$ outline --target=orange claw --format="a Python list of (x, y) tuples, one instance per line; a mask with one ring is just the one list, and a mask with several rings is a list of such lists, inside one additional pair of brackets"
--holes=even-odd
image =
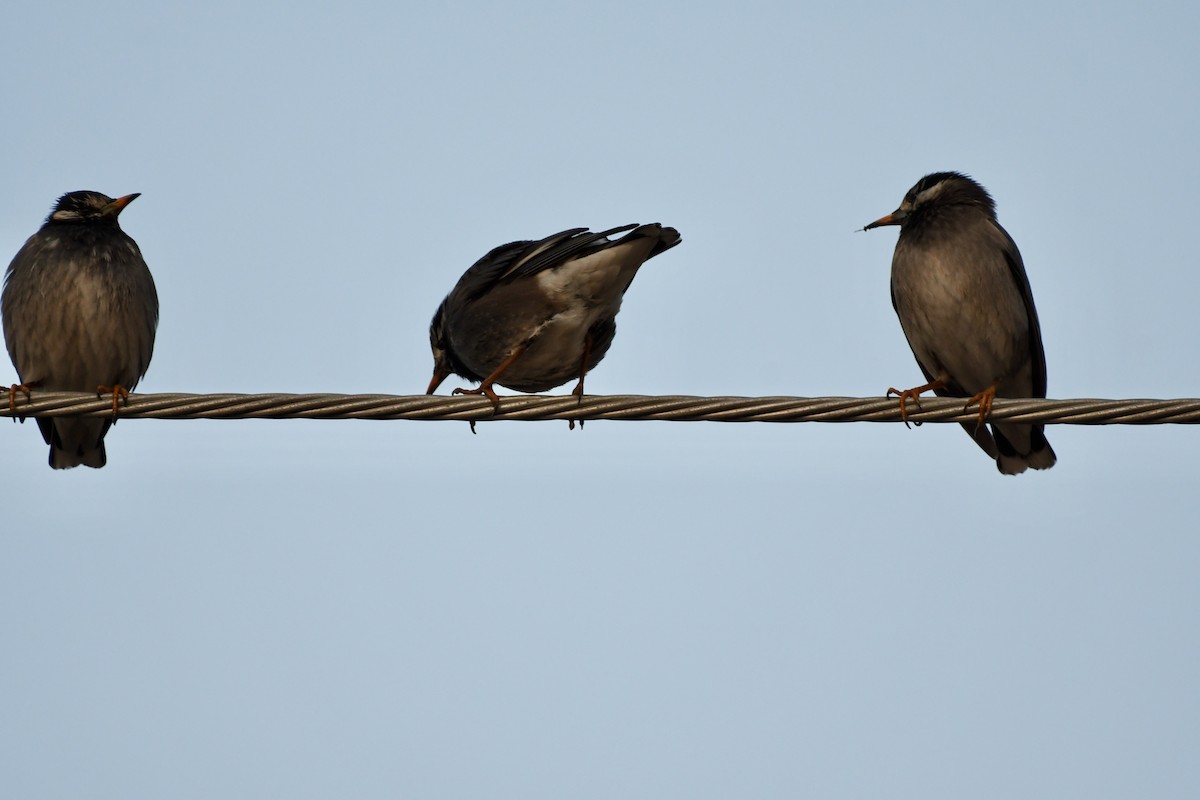
[(492, 388), (492, 384), (485, 383), (474, 389), (457, 388), (452, 391), (452, 395), (484, 395), (491, 403), (497, 412), (499, 408), (499, 398)]
[(122, 401), (128, 404), (129, 393), (127, 389), (118, 383), (111, 386), (101, 385), (96, 388), (98, 398), (104, 394), (111, 393), (113, 406), (113, 416), (116, 417), (118, 413), (118, 404)]
[(483, 379), (479, 387), (475, 389), (469, 389), (457, 388), (452, 391), (453, 395), (481, 394), (487, 397), (497, 412), (499, 408), (500, 399), (491, 387), (508, 368), (522, 355), (526, 348), (526, 343), (515, 348), (508, 356), (490, 375)]
[(913, 399), (919, 411), (921, 409), (920, 394), (924, 392), (944, 388), (945, 384), (940, 380), (934, 380), (924, 385), (904, 390), (900, 390), (889, 387), (885, 397), (896, 395), (899, 399), (902, 420), (906, 426), (911, 428), (907, 416), (906, 402), (909, 398)]
[(20, 384), (12, 384), (9, 389), (9, 400), (10, 412), (15, 422), (16, 418), (16, 396), (18, 392), (24, 394), (27, 403), (31, 401), (31, 391), (32, 386), (22, 383)]
[(972, 405), (977, 403), (980, 409), (977, 427), (984, 424), (985, 420), (990, 416), (993, 403), (998, 388), (993, 384), (984, 390), (971, 397), (964, 406), (964, 412)]

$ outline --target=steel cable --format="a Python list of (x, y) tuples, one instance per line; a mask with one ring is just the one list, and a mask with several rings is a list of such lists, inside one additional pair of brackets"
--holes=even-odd
[[(119, 410), (120, 419), (338, 419), (494, 421), (583, 420), (631, 420), (750, 422), (902, 422), (896, 398), (816, 397), (726, 397), (602, 395), (584, 397), (528, 395), (503, 396), (497, 412), (484, 397), (472, 396), (307, 394), (132, 394)], [(1200, 399), (995, 399), (990, 420), (1054, 424), (1200, 424)], [(112, 400), (95, 394), (34, 391), (30, 400), (17, 393), (14, 413), (4, 406), (4, 416), (37, 417), (80, 415), (99, 417), (112, 414)], [(908, 405), (910, 422), (972, 422), (978, 418), (977, 408), (965, 409), (963, 399), (931, 397)]]

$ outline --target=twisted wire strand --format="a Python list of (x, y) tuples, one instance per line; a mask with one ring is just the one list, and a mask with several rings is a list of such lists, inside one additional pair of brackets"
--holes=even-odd
[[(348, 419), (454, 421), (627, 420), (746, 422), (902, 422), (896, 398), (808, 397), (585, 396), (582, 400), (572, 395), (558, 396), (526, 395), (502, 396), (498, 412), (484, 397), (368, 394), (172, 394), (133, 394), (121, 406), (118, 417), (162, 419)], [(995, 399), (990, 420), (1053, 424), (1200, 424), (1200, 399)], [(95, 394), (33, 391), (30, 401), (17, 392), (14, 412), (0, 402), (4, 417), (46, 417), (76, 415), (99, 417), (112, 415), (112, 400)], [(975, 422), (978, 418), (978, 408), (965, 409), (963, 399), (933, 397), (909, 404), (909, 422)]]

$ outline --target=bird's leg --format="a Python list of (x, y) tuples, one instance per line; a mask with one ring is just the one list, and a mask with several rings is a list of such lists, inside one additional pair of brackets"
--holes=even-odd
[(16, 384), (12, 384), (9, 389), (9, 400), (10, 412), (14, 421), (17, 421), (16, 410), (16, 396), (18, 392), (24, 394), (27, 403), (31, 401), (31, 389), (40, 385), (40, 381), (35, 381), (28, 384), (24, 383)]
[(114, 418), (118, 415), (118, 402), (128, 403), (129, 391), (117, 382), (110, 386), (106, 385), (101, 385), (97, 387), (96, 392), (98, 397), (111, 393), (112, 397), (113, 411)]
[(991, 386), (976, 394), (968, 400), (964, 407), (964, 412), (972, 405), (977, 403), (980, 409), (976, 429), (984, 423), (986, 419), (990, 416), (993, 403), (998, 388), (994, 382)]
[(593, 344), (593, 338), (590, 332), (585, 335), (583, 354), (580, 362), (579, 377), (579, 381), (576, 387), (572, 390), (572, 394), (576, 396), (581, 404), (584, 393), (584, 381)]
[(523, 343), (515, 348), (503, 362), (474, 389), (455, 388), (451, 394), (481, 394), (488, 398), (495, 410), (499, 410), (499, 397), (491, 387), (511, 365), (523, 354), (527, 347), (527, 343)]
[[(584, 393), (584, 381), (593, 344), (593, 338), (590, 330), (585, 336), (583, 354), (580, 365), (579, 381), (576, 387), (572, 390), (572, 394), (579, 398), (577, 404), (582, 404)], [(575, 420), (569, 420), (569, 429), (573, 430), (575, 426)], [(582, 431), (584, 424), (584, 419), (579, 420), (579, 426)]]
[(889, 387), (885, 397), (895, 395), (899, 398), (901, 417), (906, 427), (910, 427), (907, 416), (906, 401), (911, 398), (919, 410), (921, 407), (919, 395), (924, 392), (937, 390), (945, 387), (944, 381), (938, 379), (921, 386), (908, 389), (902, 391)]

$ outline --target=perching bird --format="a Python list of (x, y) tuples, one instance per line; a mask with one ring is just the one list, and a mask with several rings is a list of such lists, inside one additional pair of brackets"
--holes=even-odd
[[(436, 310), (429, 329), (435, 369), (426, 394), (431, 394), (450, 373), (481, 383), (477, 389), (456, 389), (454, 393), (483, 394), (499, 407), (494, 383), (522, 392), (544, 392), (577, 377), (579, 381), (573, 392), (582, 399), (584, 376), (601, 361), (611, 345), (616, 329), (615, 320), (624, 295), (642, 263), (682, 242), (678, 231), (656, 223), (639, 226), (632, 224), (597, 233), (581, 228), (567, 230), (538, 241), (518, 241), (495, 248), (470, 267)], [(608, 237), (628, 231), (626, 235), (611, 241)]]
[(908, 398), (918, 401), (920, 392), (932, 390), (941, 396), (970, 398), (967, 405), (979, 404), (979, 423), (962, 425), (1004, 474), (1019, 474), (1028, 468), (1045, 469), (1054, 466), (1056, 457), (1045, 437), (1042, 425), (992, 423), (990, 434), (985, 424), (994, 397), (1046, 397), (1046, 367), (1039, 323), (1027, 275), (1017, 245), (996, 220), (994, 202), (984, 187), (967, 176), (950, 171), (926, 175), (907, 193), (898, 210), (865, 226), (864, 230), (889, 225), (901, 226), (893, 258), (891, 277), (892, 302), (910, 346), (926, 378), (926, 385), (902, 391), (888, 389), (900, 397), (902, 415)]
[[(94, 191), (75, 191), (62, 196), (40, 230), (29, 238), (8, 267), (0, 306), (7, 349), (22, 383), (10, 391), (10, 405), (18, 392), (36, 388), (55, 391), (81, 391), (113, 394), (114, 415), (118, 398), (127, 395), (145, 373), (150, 362), (158, 318), (158, 300), (154, 282), (136, 242), (119, 228), (118, 215), (138, 194), (113, 199)], [(43, 437), (50, 446), (49, 463), (55, 470), (84, 465), (98, 469), (107, 463), (103, 438), (114, 420), (108, 418), (60, 417), (36, 419)]]

